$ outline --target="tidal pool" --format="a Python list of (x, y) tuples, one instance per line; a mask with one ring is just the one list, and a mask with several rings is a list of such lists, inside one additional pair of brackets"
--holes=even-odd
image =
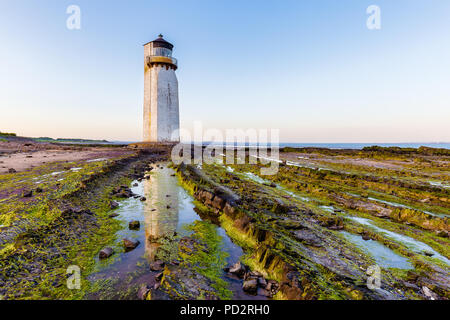
[(440, 260), (450, 266), (450, 260), (440, 254), (428, 245), (424, 243), (407, 236), (396, 233), (379, 227), (373, 224), (371, 220), (364, 218), (352, 216), (348, 216), (346, 217), (360, 224), (368, 226), (376, 231), (381, 234), (404, 245), (411, 250), (416, 253), (424, 255), (426, 251), (426, 253), (432, 254), (432, 257)]
[[(177, 244), (173, 238), (174, 234), (178, 237), (186, 236), (192, 233), (186, 227), (197, 221), (202, 220), (191, 196), (179, 183), (174, 171), (165, 166), (156, 168), (150, 173), (150, 179), (141, 182), (133, 181), (131, 189), (135, 194), (146, 197), (146, 201), (142, 201), (138, 198), (131, 198), (121, 201), (119, 207), (111, 212), (119, 215), (116, 219), (122, 220), (127, 227), (117, 233), (117, 241), (114, 247), (116, 253), (106, 261), (101, 261), (97, 259), (96, 272), (90, 275), (89, 280), (94, 281), (104, 279), (115, 279), (122, 283), (127, 283), (127, 287), (133, 284), (143, 284), (142, 279), (146, 279), (148, 274), (152, 273), (148, 266), (150, 262), (157, 260), (160, 248), (165, 250), (172, 243), (175, 248)], [(221, 237), (221, 249), (227, 253), (226, 263), (230, 265), (236, 263), (243, 254), (243, 250), (230, 239), (223, 228), (215, 225), (216, 233)], [(266, 299), (263, 297), (249, 296), (243, 292), (241, 280), (229, 278), (223, 272), (223, 278), (228, 284), (234, 299)], [(122, 245), (122, 238), (132, 238), (140, 241), (139, 247), (129, 252), (124, 252)], [(141, 228), (136, 231), (128, 229), (128, 222), (133, 220), (140, 221)], [(166, 239), (163, 249), (162, 244), (150, 239)], [(109, 291), (128, 289), (114, 287)], [(94, 293), (92, 297), (99, 298)]]
[(404, 257), (399, 255), (384, 245), (377, 241), (371, 240), (365, 240), (359, 235), (352, 234), (345, 231), (341, 231), (341, 233), (344, 237), (366, 253), (373, 257), (376, 262), (380, 267), (387, 268), (410, 269), (414, 269), (414, 268), (408, 259)]

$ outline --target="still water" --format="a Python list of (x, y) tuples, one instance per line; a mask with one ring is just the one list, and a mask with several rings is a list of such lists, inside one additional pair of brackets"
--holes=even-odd
[[(198, 220), (202, 220), (195, 205), (194, 200), (190, 195), (179, 183), (174, 171), (164, 164), (151, 171), (149, 180), (143, 179), (142, 182), (133, 181), (131, 189), (135, 194), (146, 197), (146, 201), (142, 201), (138, 198), (131, 198), (121, 201), (119, 208), (111, 211), (119, 215), (116, 219), (120, 219), (127, 227), (129, 221), (135, 220), (140, 221), (141, 228), (136, 231), (125, 228), (117, 233), (117, 241), (113, 247), (116, 253), (105, 261), (96, 260), (96, 270), (89, 277), (90, 283), (111, 281), (113, 285), (104, 286), (98, 285), (102, 289), (88, 297), (98, 299), (112, 299), (121, 298), (136, 299), (135, 291), (128, 295), (127, 290), (133, 286), (144, 284), (158, 272), (152, 272), (149, 268), (149, 263), (156, 260), (158, 251), (161, 244), (150, 239), (170, 238), (175, 234), (179, 237), (188, 235), (190, 231), (186, 230), (186, 226)], [(224, 229), (216, 225), (216, 230), (222, 241), (221, 247), (227, 254), (227, 265), (234, 265), (245, 252), (229, 238)], [(224, 273), (223, 278), (228, 284), (234, 299), (263, 299), (263, 297), (250, 296), (242, 291), (242, 280), (234, 279)], [(122, 238), (132, 238), (140, 241), (139, 247), (129, 252), (124, 252), (122, 245)]]

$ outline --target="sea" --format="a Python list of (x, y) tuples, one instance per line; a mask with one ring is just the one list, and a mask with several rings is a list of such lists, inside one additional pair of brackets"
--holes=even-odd
[[(387, 147), (414, 148), (418, 148), (422, 146), (426, 147), (437, 148), (450, 149), (450, 142), (432, 142), (426, 143), (422, 142), (412, 143), (286, 143), (280, 142), (279, 145), (280, 148), (285, 147), (301, 148), (312, 147), (320, 148), (337, 149), (355, 149), (360, 150), (366, 147), (374, 146)], [(231, 143), (224, 143), (224, 145), (229, 146), (237, 146), (241, 147), (246, 146), (255, 146), (255, 144)], [(135, 142), (116, 141), (112, 141), (109, 143), (120, 144), (126, 144), (133, 143)], [(208, 145), (208, 142), (203, 142), (204, 145)], [(199, 142), (194, 144), (200, 144)], [(214, 145), (218, 145), (215, 142)]]

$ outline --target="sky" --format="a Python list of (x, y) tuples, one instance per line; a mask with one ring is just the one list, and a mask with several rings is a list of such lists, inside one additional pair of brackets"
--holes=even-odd
[[(276, 0), (173, 0), (169, 1), (39, 0), (0, 0), (0, 131), (35, 137), (108, 139), (126, 141), (142, 140), (142, 123), (144, 64), (143, 44), (155, 39), (160, 32), (175, 46), (173, 56), (178, 59), (178, 71), (181, 127), (192, 131), (194, 122), (201, 122), (204, 129), (279, 129), (281, 142), (450, 142), (450, 1), (446, 0)], [(66, 12), (69, 5), (78, 5), (81, 11), (81, 30), (69, 30), (65, 24), (69, 16)], [(365, 10), (371, 5), (380, 6), (381, 29), (369, 30), (366, 24), (369, 15)]]

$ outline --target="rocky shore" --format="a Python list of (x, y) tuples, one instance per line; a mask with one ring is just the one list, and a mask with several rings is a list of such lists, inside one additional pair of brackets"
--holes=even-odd
[[(224, 164), (224, 157), (209, 165), (170, 164), (171, 145), (89, 146), (66, 146), (41, 143), (8, 149), (3, 147), (0, 162), (8, 170), (0, 175), (0, 296), (4, 299), (260, 299), (448, 299), (450, 295), (449, 232), (449, 173), (450, 154), (440, 150), (411, 150), (371, 149), (365, 150), (285, 149), (280, 153), (279, 170), (273, 175), (261, 175), (261, 169), (270, 164), (249, 164), (249, 149), (246, 154), (246, 164)], [(66, 285), (68, 265), (80, 266), (81, 272), (81, 290), (69, 290)], [(377, 289), (368, 285), (374, 267), (379, 268), (381, 279)]]

